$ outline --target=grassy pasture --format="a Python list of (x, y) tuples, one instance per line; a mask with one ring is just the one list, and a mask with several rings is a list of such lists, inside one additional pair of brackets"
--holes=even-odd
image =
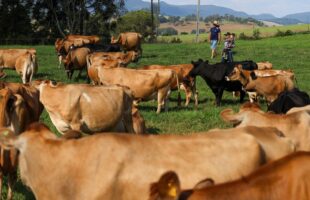
[[(176, 95), (174, 92), (170, 102), (170, 110), (166, 113), (156, 114), (156, 102), (151, 101), (140, 104), (140, 110), (145, 119), (147, 128), (150, 133), (157, 134), (173, 133), (180, 134), (187, 134), (202, 131), (206, 131), (212, 128), (224, 128), (230, 126), (221, 121), (218, 114), (225, 108), (232, 108), (237, 110), (240, 104), (237, 99), (233, 99), (231, 93), (225, 91), (223, 96), (222, 107), (214, 107), (214, 96), (203, 80), (198, 77), (199, 103), (198, 110), (193, 110), (193, 101), (188, 108), (177, 108)], [(309, 64), (310, 60), (310, 34), (276, 38), (271, 38), (254, 41), (236, 41), (236, 45), (234, 58), (236, 61), (250, 59), (257, 61), (263, 61), (267, 60), (273, 63), (275, 69), (293, 69), (298, 80), (298, 87), (302, 90), (310, 92), (310, 80), (309, 78), (310, 68)], [(144, 52), (143, 57), (138, 64), (131, 64), (130, 67), (136, 67), (151, 64), (171, 64), (188, 63), (199, 58), (210, 59), (210, 50), (208, 44), (204, 43), (194, 44), (186, 44), (147, 44), (143, 45)], [(58, 69), (57, 57), (56, 57), (53, 46), (35, 46), (38, 52), (39, 72), (35, 78), (42, 79), (52, 79), (64, 82), (69, 82), (63, 69)], [(30, 200), (34, 198), (30, 191), (19, 181), (15, 188), (15, 200)], [(21, 82), (21, 80), (14, 71), (7, 70), (8, 75), (4, 81), (16, 81)], [(41, 121), (46, 123), (56, 132), (45, 110), (41, 117)], [(74, 83), (86, 83), (85, 79), (75, 79), (70, 82)], [(29, 46), (3, 46), (0, 48), (24, 48)], [(210, 61), (211, 63), (220, 62), (219, 55), (216, 59)], [(181, 98), (184, 100), (184, 93)]]
[[(277, 32), (279, 30), (283, 32), (290, 30), (294, 32), (298, 32), (309, 31), (308, 26), (307, 24), (293, 25), (280, 26), (270, 27), (261, 27), (249, 25), (231, 24), (228, 23), (221, 26), (222, 34), (226, 32), (232, 32), (237, 34), (237, 38), (238, 38), (240, 33), (244, 32), (246, 36), (252, 36), (253, 34), (253, 28), (255, 29), (259, 29), (259, 30), (261, 34), (260, 36), (264, 38), (266, 37), (270, 37), (274, 36)], [(172, 37), (179, 37), (183, 43), (193, 43), (195, 40), (196, 35), (194, 34), (189, 34), (187, 35), (167, 36), (160, 36), (161, 39), (165, 41), (169, 41)], [(203, 42), (204, 40), (205, 42), (208, 37), (208, 33), (203, 33), (199, 35), (199, 41)], [(211, 27), (204, 27), (204, 25), (203, 25), (199, 28), (205, 28), (208, 32), (210, 28)]]

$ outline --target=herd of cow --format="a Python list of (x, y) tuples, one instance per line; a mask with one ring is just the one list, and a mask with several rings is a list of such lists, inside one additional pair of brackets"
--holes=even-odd
[[(65, 39), (56, 39), (55, 47), (59, 57), (60, 65), (63, 61), (69, 79), (75, 70), (86, 70), (92, 84), (66, 84), (48, 80), (31, 80), (38, 68), (35, 49), (0, 49), (0, 67), (15, 69), (22, 77), (23, 84), (19, 83), (0, 82), (0, 193), (4, 174), (8, 176), (8, 199), (12, 199), (12, 188), (16, 180), (18, 165), (21, 179), (33, 192), (36, 198), (41, 200), (48, 199), (66, 200), (71, 199), (118, 199), (135, 200), (139, 199), (158, 200), (225, 200), (243, 200), (254, 199), (283, 200), (310, 199), (310, 102), (308, 94), (295, 88), (295, 74), (289, 70), (274, 70), (269, 62), (256, 63), (252, 61), (210, 64), (206, 61), (200, 59), (187, 64), (163, 65), (149, 65), (134, 70), (125, 67), (142, 56), (141, 35), (137, 33), (123, 33), (116, 39), (112, 38), (111, 45), (99, 46), (99, 36), (68, 35)], [(180, 90), (185, 90), (186, 107), (194, 94), (196, 108), (198, 104), (198, 93), (196, 89), (196, 76), (201, 76), (215, 95), (216, 105), (220, 105), (224, 90), (231, 91), (240, 96), (241, 103), (247, 92), (251, 101), (240, 106), (239, 113), (234, 113), (232, 109), (226, 109), (221, 112), (220, 117), (235, 127), (228, 129), (214, 129), (206, 132), (184, 135), (147, 135), (144, 120), (138, 110), (138, 102), (157, 98), (157, 114), (163, 106), (168, 109), (169, 94), (174, 90), (178, 91), (178, 104), (181, 105)], [(43, 109), (47, 111), (53, 123), (63, 137), (58, 137), (44, 124), (38, 122)], [(264, 97), (268, 105), (269, 112), (264, 112), (255, 101), (259, 96)], [(124, 132), (137, 134), (116, 134), (105, 132)]]

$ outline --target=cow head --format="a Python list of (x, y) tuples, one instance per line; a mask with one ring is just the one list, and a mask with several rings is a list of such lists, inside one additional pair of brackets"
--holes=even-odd
[(242, 76), (241, 67), (243, 66), (239, 65), (241, 66), (234, 67), (232, 71), (229, 75), (225, 77), (226, 81), (233, 81), (240, 80), (241, 74)]
[(207, 61), (202, 61), (204, 60), (200, 59), (197, 61), (191, 61), (192, 66), (193, 64), (193, 69), (189, 72), (189, 76), (193, 77), (197, 77), (195, 76), (199, 75), (201, 69), (204, 65), (208, 65), (209, 61), (208, 63), (208, 59)]

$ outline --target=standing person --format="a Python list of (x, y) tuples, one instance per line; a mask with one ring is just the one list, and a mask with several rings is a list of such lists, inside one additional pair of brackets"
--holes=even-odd
[(219, 27), (221, 26), (219, 25), (218, 21), (214, 21), (213, 23), (213, 27), (210, 30), (209, 38), (211, 50), (211, 59), (212, 59), (217, 55), (216, 50), (217, 45), (220, 43), (221, 39), (221, 31)]
[(224, 33), (225, 39), (224, 44), (224, 48), (222, 52), (222, 63), (233, 62), (233, 57), (232, 48), (236, 47), (235, 46), (234, 35), (236, 34), (228, 32), (225, 35)]

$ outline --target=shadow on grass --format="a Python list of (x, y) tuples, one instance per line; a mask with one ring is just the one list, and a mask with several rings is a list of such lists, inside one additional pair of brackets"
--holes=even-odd
[(14, 191), (15, 191), (24, 195), (25, 199), (26, 200), (34, 200), (35, 198), (33, 194), (30, 189), (31, 188), (27, 188), (25, 185), (24, 186), (20, 180), (15, 184)]
[(158, 135), (161, 131), (159, 128), (155, 127), (151, 127), (147, 128), (147, 134), (149, 134)]
[(43, 72), (35, 74), (35, 78), (38, 79), (42, 78), (46, 78), (52, 75), (48, 73), (41, 73)]
[(141, 59), (146, 58), (155, 58), (159, 56), (155, 54), (150, 54), (148, 55), (143, 55), (141, 58)]

